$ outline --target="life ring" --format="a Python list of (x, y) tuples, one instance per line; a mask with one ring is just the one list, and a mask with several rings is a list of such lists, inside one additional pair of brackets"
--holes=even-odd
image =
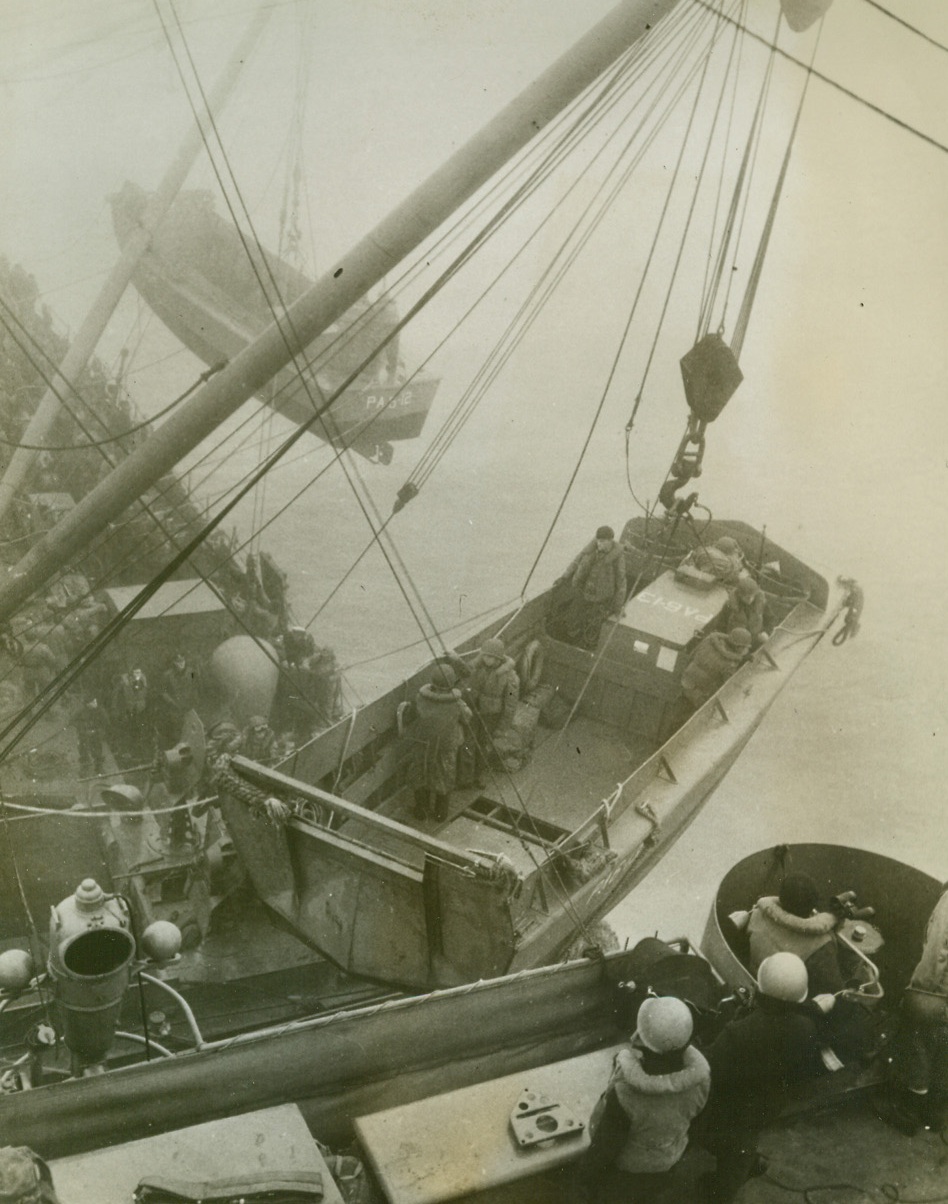
[(534, 639), (525, 646), (520, 655), (517, 665), (521, 688), (521, 696), (527, 695), (537, 688), (542, 678), (544, 666), (545, 653), (543, 645), (539, 639)]

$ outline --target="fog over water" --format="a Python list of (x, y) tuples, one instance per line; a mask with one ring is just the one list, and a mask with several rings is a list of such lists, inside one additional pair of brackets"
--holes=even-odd
[[(867, 592), (861, 636), (837, 650), (824, 641), (779, 699), (738, 764), (672, 852), (612, 916), (619, 935), (700, 933), (716, 881), (741, 854), (784, 841), (815, 839), (864, 845), (948, 878), (946, 711), (948, 476), (948, 155), (818, 80), (812, 80), (741, 364), (746, 382), (710, 432), (700, 498), (716, 515), (754, 522), (826, 576), (854, 575)], [(265, 245), (275, 246), (292, 114), (305, 112), (306, 240), (313, 264), (323, 270), (612, 5), (564, 0), (324, 0), (311, 6), (276, 4), (271, 26), (219, 124), (231, 163)], [(631, 301), (682, 129), (673, 126), (668, 152), (658, 146), (420, 494), (389, 529), (437, 627), (460, 625), (519, 596), (585, 440)], [(106, 200), (127, 178), (153, 188), (187, 127), (188, 109), (152, 4), (136, 0), (6, 1), (0, 7), (0, 78), (7, 115), (0, 138), (0, 251), (36, 276), (44, 302), (74, 332), (115, 254)], [(647, 318), (624, 356), (574, 486), (528, 590), (546, 586), (601, 521), (618, 528), (637, 510), (626, 477), (641, 500), (654, 499), (686, 419), (676, 362), (693, 340), (702, 278), (691, 285), (679, 283), (626, 461), (624, 431), (651, 335)], [(858, 0), (836, 0), (825, 23), (815, 67), (942, 144), (948, 144), (947, 56)], [(426, 656), (422, 637), (377, 548), (364, 559), (313, 626), (317, 639), (336, 647), (354, 697), (366, 699)], [(370, 538), (366, 521), (337, 466), (314, 483), (268, 530), (262, 542), (290, 572), (295, 610), (308, 621)], [(421, 441), (399, 444), (392, 465), (355, 466), (382, 515), (512, 313), (556, 238), (555, 226), (533, 246), (493, 300), (431, 364), (443, 382)], [(143, 412), (157, 412), (202, 369), (130, 294), (116, 314), (100, 351), (107, 363), (131, 345), (130, 393)], [(425, 355), (523, 239), (527, 215), (445, 292), (403, 338), (409, 367)], [(208, 1), (177, 6), (205, 84), (213, 77), (251, 15), (249, 5)], [(295, 496), (332, 458), (316, 440), (306, 440), (239, 515), (242, 535)], [(802, 82), (800, 69), (781, 62), (775, 71), (772, 138), (760, 153), (759, 226)], [(202, 495), (222, 493), (288, 428), (277, 418), (246, 442), (230, 441)], [(940, 0), (891, 0), (891, 10), (948, 44), (948, 9)], [(311, 13), (315, 42), (308, 91), (295, 75), (300, 13)], [(751, 0), (751, 23), (770, 32), (777, 0)], [(814, 37), (783, 32), (781, 45), (808, 62)], [(669, 237), (658, 248), (666, 278), (678, 246)], [(664, 294), (657, 284), (643, 298), (647, 313), (656, 314)], [(188, 186), (212, 187), (214, 178), (202, 161)], [(765, 53), (748, 42), (748, 68)], [(259, 412), (251, 401), (231, 425)]]

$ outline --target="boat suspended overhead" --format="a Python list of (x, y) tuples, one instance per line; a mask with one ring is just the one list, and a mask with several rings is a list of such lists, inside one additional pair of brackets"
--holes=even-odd
[[(313, 283), (291, 265), (258, 248), (214, 212), (211, 193), (189, 192), (182, 194), (139, 261), (133, 279), (143, 298), (174, 334), (209, 367), (227, 362), (249, 345), (273, 321), (279, 307), (290, 307)], [(391, 443), (420, 436), (439, 381), (425, 372), (407, 380), (399, 359), (397, 310), (391, 301), (372, 304), (363, 299), (305, 350), (303, 375), (295, 365), (274, 376), (260, 396), (293, 424), (310, 424), (314, 406), (333, 396), (332, 406), (313, 431), (335, 445), (387, 463), (392, 457)], [(142, 190), (128, 183), (111, 201), (118, 242), (124, 248), (137, 230), (148, 199)]]
[[(674, 7), (678, 0), (625, 0), (413, 193), (302, 295), (294, 304), (154, 432), (10, 571), (0, 590), (0, 623), (91, 539), (249, 398), (266, 387), (269, 381), (340, 318), (514, 154), (631, 45), (646, 35), (662, 17)], [(297, 436), (316, 423), (336, 400), (332, 396), (318, 407)]]

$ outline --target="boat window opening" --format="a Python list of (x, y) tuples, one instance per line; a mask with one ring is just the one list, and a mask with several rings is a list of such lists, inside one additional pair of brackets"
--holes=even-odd
[(632, 644), (633, 651), (641, 655), (648, 655), (652, 646), (647, 641), (635, 639)]
[(658, 668), (667, 672), (674, 672), (678, 662), (678, 654), (674, 649), (664, 646), (659, 648), (656, 664)]

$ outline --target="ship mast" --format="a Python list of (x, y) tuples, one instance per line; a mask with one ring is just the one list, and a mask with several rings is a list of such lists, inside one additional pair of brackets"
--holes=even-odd
[(138, 227), (129, 237), (121, 255), (109, 274), (27, 427), (22, 437), (23, 446), (16, 449), (0, 482), (0, 524), (5, 517), (32, 470), (39, 452), (60, 409), (62, 395), (69, 394), (93, 353), (103, 333), (155, 231), (180, 190), (204, 142), (203, 127), (220, 112), (229, 97), (245, 62), (269, 19), (272, 9), (268, 6), (260, 9), (232, 54), (208, 98), (207, 110), (185, 138), (174, 160), (151, 198)]
[(420, 244), (589, 85), (676, 6), (679, 0), (624, 0), (451, 157), (318, 280), (292, 307), (161, 425), (13, 567), (0, 588), (0, 624), (5, 620), (81, 549), (290, 362)]

